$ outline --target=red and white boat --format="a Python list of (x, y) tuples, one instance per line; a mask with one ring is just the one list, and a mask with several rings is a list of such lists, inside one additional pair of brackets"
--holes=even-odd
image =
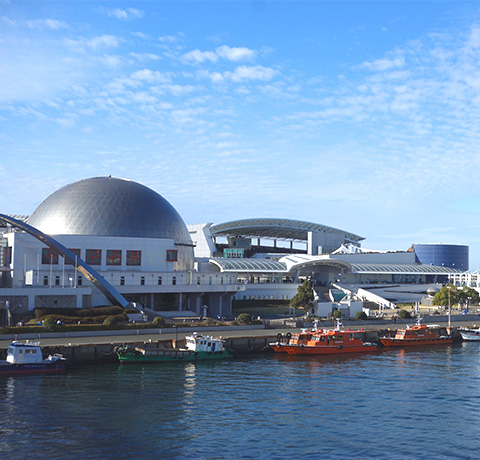
[(450, 344), (454, 341), (451, 335), (441, 335), (440, 327), (436, 325), (427, 325), (422, 323), (422, 318), (419, 317), (415, 325), (410, 327), (409, 325), (404, 329), (398, 329), (394, 337), (382, 337), (378, 339), (384, 347), (397, 347), (420, 346), (439, 344)]
[(269, 345), (275, 352), (286, 353), (293, 355), (324, 355), (354, 353), (374, 352), (378, 349), (375, 343), (364, 342), (362, 339), (363, 331), (357, 330), (345, 330), (339, 321), (334, 330), (328, 329), (323, 329), (303, 330), (299, 333), (292, 334), (291, 338), (286, 342), (278, 341)]

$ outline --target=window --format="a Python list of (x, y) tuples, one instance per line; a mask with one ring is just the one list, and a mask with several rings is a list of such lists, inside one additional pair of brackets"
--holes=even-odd
[(99, 249), (86, 249), (86, 263), (90, 265), (100, 265), (101, 263), (101, 250)]
[(59, 286), (60, 284), (60, 276), (57, 275), (55, 278), (55, 286)]
[(58, 264), (58, 255), (53, 249), (49, 248), (42, 248), (42, 264), (48, 265), (52, 264)]
[(82, 276), (78, 276), (77, 281), (77, 285), (80, 286), (82, 285)]
[(178, 251), (176, 250), (167, 250), (167, 262), (174, 262), (178, 261)]
[(176, 285), (176, 277), (173, 277), (172, 280), (172, 285)]
[(145, 278), (146, 277), (142, 276), (140, 282), (140, 283), (142, 286), (145, 285)]
[(129, 266), (140, 266), (141, 264), (141, 251), (131, 250), (127, 250), (127, 256), (126, 265)]
[(81, 256), (81, 250), (79, 249), (70, 249), (70, 251), (78, 258), (82, 257)]
[(125, 278), (126, 277), (122, 276), (120, 278), (120, 285), (123, 286), (125, 285)]
[(48, 276), (44, 276), (43, 280), (43, 284), (44, 286), (48, 286)]
[(160, 275), (158, 278), (158, 285), (162, 285), (162, 278)]
[(122, 255), (121, 250), (107, 250), (106, 257), (106, 265), (117, 265), (117, 266), (121, 265), (121, 263)]

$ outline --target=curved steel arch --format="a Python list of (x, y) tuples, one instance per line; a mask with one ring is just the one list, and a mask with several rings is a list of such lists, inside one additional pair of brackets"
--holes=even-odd
[(0, 220), (5, 222), (28, 233), (64, 257), (66, 263), (72, 265), (97, 288), (98, 288), (113, 305), (120, 305), (125, 308), (132, 306), (124, 297), (93, 268), (67, 248), (53, 238), (24, 222), (0, 213)]

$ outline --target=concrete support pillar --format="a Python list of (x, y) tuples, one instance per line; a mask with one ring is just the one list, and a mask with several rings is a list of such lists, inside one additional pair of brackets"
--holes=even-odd
[(201, 314), (201, 296), (199, 295), (197, 296), (196, 297), (196, 309), (195, 307), (196, 314), (200, 316)]
[(179, 296), (179, 306), (178, 310), (181, 311), (182, 311), (183, 295), (180, 291)]

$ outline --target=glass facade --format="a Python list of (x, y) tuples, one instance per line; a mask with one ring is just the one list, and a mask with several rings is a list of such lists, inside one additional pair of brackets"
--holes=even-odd
[(417, 262), (427, 265), (432, 265), (460, 269), (467, 271), (469, 268), (469, 247), (465, 245), (430, 244), (413, 244)]

